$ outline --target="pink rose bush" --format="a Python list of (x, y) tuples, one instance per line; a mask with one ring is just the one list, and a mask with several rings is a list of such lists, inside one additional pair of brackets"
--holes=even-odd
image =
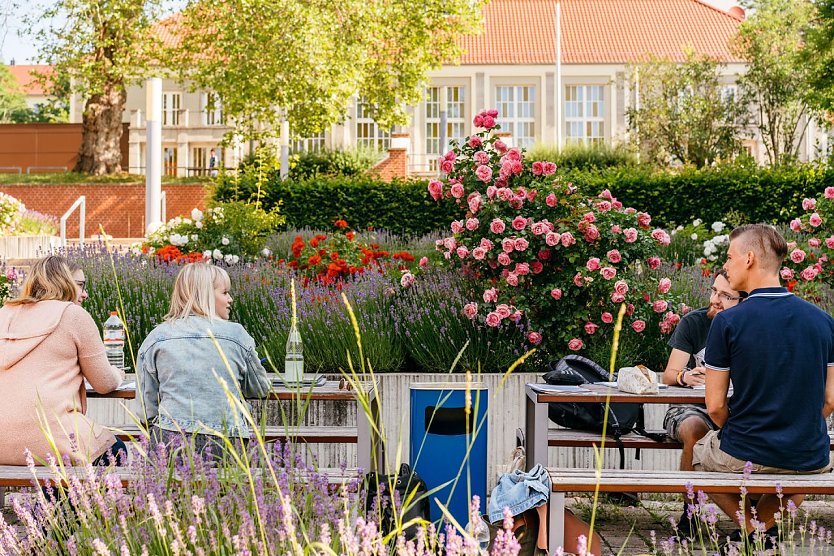
[(659, 250), (670, 243), (669, 233), (652, 225), (650, 214), (625, 206), (606, 190), (591, 198), (557, 176), (553, 162), (526, 160), (522, 149), (507, 146), (495, 136), (495, 117), (484, 111), (475, 117), (475, 125), (485, 129), (459, 143), (442, 159), (455, 161), (444, 181), (431, 180), (428, 190), (433, 199), (453, 198), (462, 211), (460, 217), (449, 226), (450, 235), (435, 244), (449, 265), (476, 279), (471, 301), (463, 311), (466, 317), (491, 328), (522, 327), (530, 345), (544, 344), (555, 353), (585, 350), (591, 341), (610, 341), (621, 302), (629, 305), (622, 334), (669, 334), (681, 317), (674, 310), (680, 305), (671, 293), (671, 280), (665, 276)]
[(834, 286), (834, 230), (834, 187), (827, 187), (821, 198), (805, 198), (802, 202), (804, 214), (791, 220), (789, 226), (790, 230), (796, 234), (795, 241), (789, 241), (788, 254), (780, 274), (786, 285), (790, 290), (813, 300), (818, 296), (819, 286), (825, 284), (830, 287)]

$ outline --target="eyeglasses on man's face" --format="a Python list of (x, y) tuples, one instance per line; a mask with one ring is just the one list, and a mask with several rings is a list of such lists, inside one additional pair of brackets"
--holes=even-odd
[(733, 301), (738, 301), (743, 298), (740, 296), (733, 296), (725, 292), (721, 292), (714, 287), (710, 287), (711, 295), (716, 296), (720, 299), (730, 302)]
[(78, 287), (80, 288), (81, 292), (86, 292), (86, 281), (82, 280), (76, 280), (75, 282)]

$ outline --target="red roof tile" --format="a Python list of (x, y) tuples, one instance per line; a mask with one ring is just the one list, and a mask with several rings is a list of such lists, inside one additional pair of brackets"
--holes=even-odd
[(45, 75), (50, 78), (54, 72), (52, 66), (46, 65), (9, 65), (7, 67), (17, 82), (20, 88), (25, 94), (32, 95), (48, 95), (51, 82), (49, 79), (43, 84), (33, 75), (33, 72)]
[[(561, 0), (562, 41), (562, 64), (596, 64), (644, 61), (652, 55), (682, 61), (687, 48), (725, 62), (741, 61), (729, 51), (728, 41), (736, 32), (743, 19), (697, 0)], [(460, 43), (466, 52), (460, 59), (460, 64), (555, 64), (555, 16), (557, 0), (491, 0), (483, 9), (484, 31), (481, 35), (461, 37)]]

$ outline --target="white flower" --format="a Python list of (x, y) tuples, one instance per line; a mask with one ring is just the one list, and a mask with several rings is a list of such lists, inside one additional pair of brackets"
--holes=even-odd
[(264, 248), (261, 252), (261, 253), (264, 257), (268, 257), (272, 254), (270, 250), (268, 248)]
[(218, 249), (214, 249), (212, 253), (212, 257), (217, 260), (222, 260), (223, 256), (222, 252)]
[(675, 230), (676, 231), (681, 231), (685, 228), (684, 227), (683, 225), (679, 225)]
[(196, 221), (198, 222), (195, 222), (195, 225), (198, 229), (202, 229), (203, 225), (204, 224), (200, 221)]
[(240, 258), (238, 255), (232, 255), (232, 264), (236, 264), (239, 262)]
[(226, 254), (223, 259), (226, 264), (232, 264), (233, 262), (234, 256), (230, 254)]
[(230, 241), (227, 237), (224, 236), (221, 240), (221, 244), (224, 245), (224, 246), (229, 245)]
[(726, 224), (720, 221), (715, 221), (711, 226), (712, 230), (717, 233), (720, 233), (726, 226)]
[(137, 247), (133, 247), (132, 246), (131, 251), (134, 255), (138, 255), (141, 254), (141, 248)]
[(212, 251), (210, 250), (205, 250), (202, 254), (205, 259), (209, 259), (212, 258)]
[(200, 223), (204, 216), (203, 212), (196, 208), (194, 208), (191, 212), (191, 217), (196, 223)]
[(197, 241), (198, 239), (198, 235), (196, 234), (192, 234), (191, 236), (191, 240), (193, 241)]
[(700, 219), (695, 219), (692, 224), (695, 227), (700, 226), (702, 222), (702, 220)]
[(693, 240), (697, 240), (698, 238), (698, 234), (696, 233), (692, 233), (690, 237)]

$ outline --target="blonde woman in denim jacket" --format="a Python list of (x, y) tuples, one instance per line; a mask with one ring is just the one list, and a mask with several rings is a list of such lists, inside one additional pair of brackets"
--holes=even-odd
[(150, 425), (151, 447), (161, 442), (171, 448), (181, 441), (192, 445), (197, 454), (209, 447), (215, 459), (222, 458), (226, 444), (217, 432), (245, 445), (250, 433), (243, 411), (227, 398), (227, 391), (248, 398), (265, 397), (270, 390), (270, 382), (257, 354), (254, 341), (241, 325), (228, 321), (232, 301), (229, 276), (222, 268), (206, 263), (192, 263), (182, 267), (175, 281), (170, 309), (163, 323), (154, 328), (140, 347), (137, 362), (137, 372), (146, 420)]

